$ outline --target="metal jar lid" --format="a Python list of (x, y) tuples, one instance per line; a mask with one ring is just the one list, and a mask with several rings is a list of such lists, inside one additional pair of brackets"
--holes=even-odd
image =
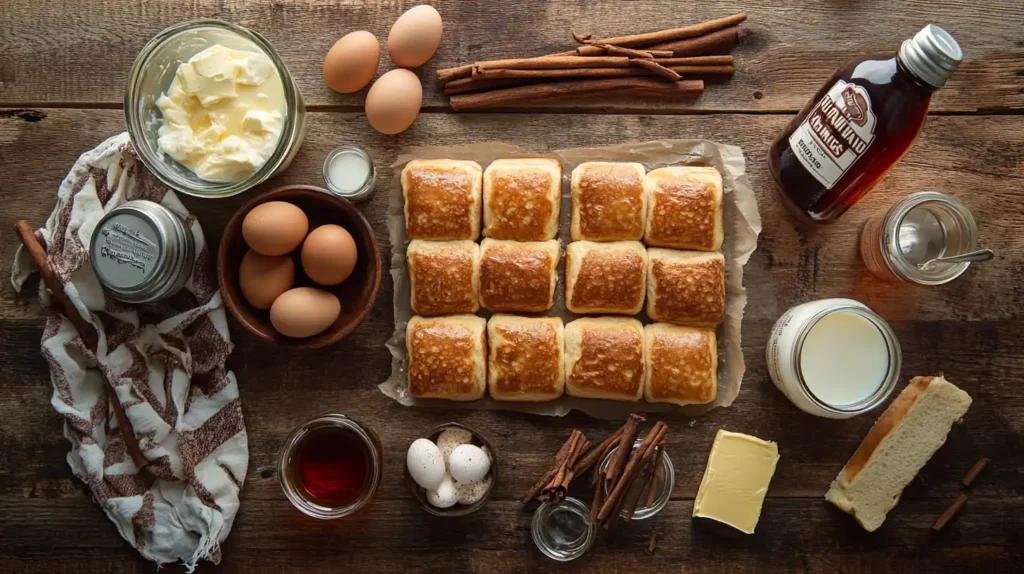
[(102, 286), (117, 299), (130, 303), (146, 303), (168, 298), (176, 293), (183, 287), (191, 272), (195, 257), (194, 237), (179, 216), (160, 204), (145, 200), (132, 200), (114, 208), (100, 219), (92, 235), (90, 246), (90, 256), (93, 269)]
[(898, 55), (900, 62), (914, 75), (922, 81), (936, 88), (942, 88), (963, 59), (962, 50), (954, 38), (942, 28), (930, 23), (917, 33), (914, 37), (903, 42)]
[(932, 259), (963, 254), (978, 249), (978, 231), (974, 218), (965, 206), (957, 199), (941, 192), (924, 191), (912, 194), (893, 205), (884, 217), (879, 236), (879, 245), (884, 261), (893, 273), (902, 280), (923, 285), (939, 285), (947, 283), (963, 274), (970, 266), (970, 262), (952, 263), (940, 263), (918, 267)]

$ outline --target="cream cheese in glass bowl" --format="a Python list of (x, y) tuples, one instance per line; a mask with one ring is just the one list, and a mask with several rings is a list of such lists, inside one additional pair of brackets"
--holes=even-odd
[(286, 168), (300, 148), (305, 130), (305, 112), (302, 96), (285, 64), (270, 44), (258, 34), (243, 27), (216, 20), (200, 20), (173, 25), (155, 36), (138, 55), (130, 76), (125, 98), (125, 113), (131, 139), (143, 163), (164, 183), (186, 194), (203, 197), (227, 197), (255, 187)]

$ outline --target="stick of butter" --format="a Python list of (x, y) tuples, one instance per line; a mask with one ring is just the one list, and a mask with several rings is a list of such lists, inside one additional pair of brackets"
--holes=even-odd
[(758, 522), (763, 502), (779, 457), (777, 444), (744, 434), (719, 430), (715, 438), (704, 475), (694, 505), (693, 516), (713, 519), (731, 526), (747, 534), (752, 534)]

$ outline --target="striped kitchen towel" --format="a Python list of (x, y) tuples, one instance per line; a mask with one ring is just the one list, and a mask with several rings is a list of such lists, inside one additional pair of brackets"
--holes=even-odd
[[(119, 531), (143, 556), (160, 564), (182, 561), (190, 572), (203, 559), (220, 562), (220, 544), (231, 530), (248, 464), (248, 446), (237, 382), (224, 363), (233, 348), (214, 271), (215, 259), (198, 223), (170, 189), (149, 173), (135, 153), (127, 134), (119, 134), (82, 155), (58, 189), (57, 204), (44, 227), (35, 233), (47, 250), (48, 261), (72, 302), (99, 332), (98, 351), (89, 351), (70, 321), (48, 307), (48, 294), (41, 281), (38, 293), (48, 316), (40, 347), (50, 367), (53, 390), (51, 404), (64, 420), (64, 435), (72, 444), (67, 460), (74, 474), (83, 481)], [(133, 198), (158, 202), (183, 217), (196, 242), (196, 261), (186, 287), (171, 299), (152, 304), (130, 305), (105, 295), (89, 263), (88, 247), (94, 227), (105, 212)], [(128, 455), (100, 377), (101, 370), (114, 387), (150, 465), (140, 472)], [(12, 283), (18, 291), (36, 267), (30, 256), (19, 249), (13, 266)]]

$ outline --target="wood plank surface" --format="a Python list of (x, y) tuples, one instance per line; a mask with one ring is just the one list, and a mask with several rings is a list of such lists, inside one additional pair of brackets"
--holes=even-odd
[[(215, 245), (228, 219), (249, 195), (287, 183), (322, 184), (321, 165), (329, 149), (352, 141), (368, 148), (379, 171), (378, 194), (360, 206), (376, 231), (386, 262), (391, 259), (385, 223), (393, 160), (410, 146), (502, 141), (535, 151), (667, 138), (705, 138), (742, 147), (764, 225), (757, 250), (744, 270), (749, 298), (742, 331), (747, 373), (735, 404), (695, 420), (664, 415), (671, 428), (667, 449), (677, 473), (671, 503), (655, 520), (632, 524), (617, 539), (602, 538), (585, 558), (567, 566), (544, 559), (529, 538), (531, 512), (517, 502), (573, 426), (600, 440), (617, 425), (574, 413), (559, 419), (504, 412), (403, 408), (375, 388), (390, 373), (390, 356), (382, 348), (393, 332), (392, 284), (387, 274), (370, 316), (341, 344), (295, 356), (261, 342), (230, 321), (236, 350), (228, 361), (240, 384), (251, 452), (242, 505), (219, 568), (205, 563), (199, 572), (559, 571), (832, 572), (1014, 571), (1024, 558), (1024, 285), (1024, 7), (1016, 0), (970, 3), (918, 0), (691, 2), (437, 0), (446, 27), (440, 51), (418, 74), (424, 79), (424, 112), (409, 131), (393, 137), (371, 131), (361, 110), (365, 92), (340, 96), (322, 85), (322, 56), (336, 39), (353, 29), (369, 29), (385, 42), (390, 23), (416, 1), (308, 0), (2, 1), (0, 13), (0, 263), (10, 264), (17, 242), (10, 228), (21, 217), (39, 226), (52, 209), (56, 188), (79, 154), (123, 130), (122, 94), (133, 58), (149, 38), (168, 25), (193, 18), (216, 17), (251, 27), (271, 40), (290, 66), (309, 108), (307, 141), (287, 172), (250, 194), (222, 200), (184, 199)], [(764, 348), (774, 319), (794, 304), (826, 297), (850, 297), (866, 302), (892, 325), (902, 345), (904, 378), (941, 371), (975, 398), (967, 417), (909, 487), (881, 530), (870, 534), (823, 500), (824, 491), (873, 423), (872, 415), (837, 422), (803, 414), (775, 389), (765, 370)], [(946, 89), (937, 92), (928, 124), (914, 148), (882, 183), (836, 225), (814, 230), (798, 227), (780, 202), (766, 167), (767, 146), (834, 68), (856, 55), (891, 51), (929, 21), (943, 25), (961, 42), (967, 58)], [(0, 297), (0, 572), (152, 572), (154, 568), (124, 541), (65, 463), (68, 446), (49, 401), (52, 390), (39, 347), (44, 318), (32, 285), (19, 296), (5, 280)], [(570, 31), (608, 35), (656, 30), (731, 14), (747, 10), (746, 41), (735, 50), (738, 72), (728, 83), (711, 85), (699, 100), (679, 103), (611, 100), (543, 104), (527, 113), (452, 114), (434, 79), (435, 70), (476, 60), (534, 55), (573, 48)], [(885, 283), (867, 275), (856, 254), (860, 227), (906, 194), (927, 189), (949, 192), (964, 201), (979, 223), (981, 243), (997, 252), (997, 260), (977, 266), (951, 285), (929, 288)], [(277, 451), (293, 426), (325, 412), (344, 412), (377, 430), (384, 444), (384, 476), (376, 499), (366, 511), (346, 520), (323, 522), (307, 518), (287, 504), (276, 476)], [(415, 505), (401, 479), (405, 447), (429, 428), (455, 419), (486, 433), (500, 456), (501, 476), (492, 500), (476, 515), (453, 521), (430, 517)], [(720, 427), (778, 441), (781, 457), (756, 534), (747, 536), (690, 515), (713, 437)], [(981, 455), (992, 459), (959, 516), (939, 535), (928, 528), (961, 490), (959, 480)], [(660, 535), (654, 556), (645, 551), (652, 527)], [(385, 52), (378, 74), (392, 68)]]
[[(444, 19), (444, 34), (438, 54), (418, 72), (424, 81), (426, 106), (434, 108), (448, 104), (434, 80), (436, 70), (478, 60), (539, 55), (575, 48), (571, 31), (609, 36), (657, 30), (730, 15), (742, 9), (749, 13), (744, 43), (735, 51), (738, 73), (728, 84), (711, 86), (697, 102), (639, 102), (635, 100), (550, 103), (543, 107), (562, 110), (605, 109), (680, 111), (791, 111), (798, 110), (839, 65), (858, 55), (895, 52), (902, 41), (930, 22), (948, 28), (963, 46), (966, 60), (948, 85), (934, 97), (934, 111), (995, 113), (1024, 110), (1024, 22), (1019, 1), (972, 3), (968, 9), (957, 0), (879, 0), (798, 2), (707, 0), (700, 2), (572, 2), (541, 0), (505, 1), (435, 1)], [(266, 36), (288, 63), (309, 105), (361, 109), (365, 90), (353, 95), (338, 95), (324, 86), (321, 69), (324, 54), (337, 39), (351, 30), (367, 29), (385, 41), (391, 23), (418, 0), (379, 2), (231, 0), (128, 2), (77, 0), (55, 4), (33, 0), (5, 0), (0, 25), (0, 103), (11, 105), (120, 105), (132, 62), (143, 45), (160, 30), (177, 22), (213, 16), (247, 26)], [(378, 72), (393, 67), (385, 54)]]
[[(599, 145), (613, 132), (623, 141), (673, 137), (702, 137), (742, 145), (765, 225), (759, 248), (746, 268), (749, 301), (743, 331), (748, 374), (736, 403), (692, 422), (673, 416), (668, 450), (679, 472), (671, 506), (653, 522), (664, 537), (654, 558), (644, 553), (649, 527), (637, 524), (620, 542), (602, 543), (578, 569), (603, 565), (614, 569), (690, 567), (755, 572), (766, 558), (778, 570), (919, 568), (945, 556), (953, 564), (1001, 568), (1017, 557), (1024, 520), (1022, 492), (1024, 397), (1014, 373), (1024, 367), (1024, 355), (1017, 344), (1022, 331), (1020, 273), (1024, 265), (1024, 215), (1016, 207), (1024, 171), (1020, 154), (993, 154), (981, 165), (974, 159), (994, 150), (1022, 150), (1024, 134), (1000, 116), (933, 117), (916, 147), (882, 185), (835, 226), (811, 234), (795, 227), (779, 202), (764, 165), (765, 146), (788, 118), (770, 115), (607, 116), (424, 115), (412, 130), (395, 138), (368, 135), (361, 114), (310, 113), (308, 139), (289, 171), (271, 183), (320, 183), (320, 165), (330, 148), (351, 138), (366, 146), (382, 168), (409, 146), (439, 142), (462, 143), (503, 140), (534, 150)], [(548, 567), (529, 541), (529, 515), (514, 501), (547, 464), (547, 459), (573, 425), (600, 439), (615, 426), (575, 414), (561, 420), (510, 413), (407, 409), (385, 398), (374, 386), (388, 375), (391, 360), (381, 349), (393, 330), (391, 281), (386, 277), (376, 306), (357, 331), (339, 345), (297, 357), (283, 355), (232, 325), (237, 348), (229, 363), (239, 378), (250, 441), (250, 464), (241, 513), (225, 549), (225, 570), (320, 571), (341, 561), (356, 568), (408, 567), (412, 556), (442, 560), (444, 544), (463, 550), (451, 566), (473, 570), (521, 571)], [(903, 345), (905, 374), (943, 371), (977, 399), (971, 413), (910, 488), (882, 531), (870, 536), (822, 500), (825, 489), (872, 423), (872, 416), (831, 422), (797, 412), (773, 386), (765, 371), (763, 351), (773, 319), (793, 304), (826, 296), (850, 296), (866, 301), (892, 323)], [(0, 381), (0, 420), (6, 421), (3, 446), (9, 470), (0, 473), (0, 536), (7, 541), (0, 555), (27, 571), (38, 571), (56, 556), (109, 570), (148, 567), (116, 534), (63, 462), (67, 448), (57, 416), (49, 409), (46, 365), (37, 352), (43, 322), (34, 297), (17, 296), (5, 285), (0, 300), (0, 357), (6, 358)], [(856, 236), (865, 219), (883, 212), (897, 197), (921, 189), (940, 189), (962, 197), (979, 220), (983, 242), (1001, 254), (998, 262), (978, 266), (954, 284), (936, 289), (895, 287), (867, 277), (856, 256)], [(304, 518), (284, 501), (275, 475), (276, 453), (291, 427), (324, 411), (342, 411), (383, 431), (385, 475), (376, 503), (364, 520), (323, 524)], [(42, 110), (0, 111), (0, 156), (18, 177), (0, 189), (0, 231), (21, 217), (40, 223), (51, 208), (55, 187), (79, 153), (123, 128), (119, 110)], [(484, 512), (466, 521), (439, 524), (414, 506), (400, 481), (404, 447), (428, 428), (455, 418), (488, 434), (501, 456), (502, 481)], [(746, 540), (688, 518), (713, 437), (719, 427), (778, 441), (782, 457), (757, 534)], [(980, 455), (994, 459), (961, 518), (938, 538), (927, 529), (958, 492), (958, 481)], [(185, 199), (213, 241), (245, 196), (222, 200)], [(376, 196), (362, 207), (389, 254), (384, 227), (392, 172), (383, 168)], [(14, 243), (2, 242), (0, 260), (11, 261)], [(28, 516), (48, 516), (27, 529)], [(712, 560), (727, 551), (727, 563)]]

